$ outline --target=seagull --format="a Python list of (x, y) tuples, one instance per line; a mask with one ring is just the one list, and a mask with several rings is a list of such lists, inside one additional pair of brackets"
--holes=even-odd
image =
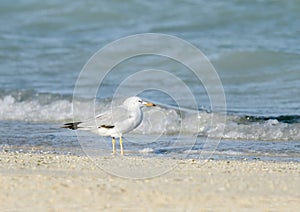
[(138, 97), (135, 96), (127, 98), (122, 105), (115, 107), (110, 110), (105, 112), (98, 115), (93, 119), (88, 119), (90, 120), (68, 123), (64, 124), (61, 128), (66, 128), (74, 130), (83, 130), (90, 131), (101, 136), (108, 136), (112, 137), (112, 153), (114, 154), (116, 153), (115, 146), (115, 138), (119, 138), (120, 150), (120, 154), (124, 155), (122, 138), (123, 134), (125, 134), (133, 130), (138, 127), (141, 123), (143, 119), (143, 113), (141, 109), (144, 106), (152, 107), (157, 105), (150, 102), (144, 101)]

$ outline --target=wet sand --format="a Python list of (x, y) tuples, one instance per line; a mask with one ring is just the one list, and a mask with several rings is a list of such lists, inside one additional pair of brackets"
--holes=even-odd
[[(33, 154), (1, 152), (0, 157), (0, 195), (1, 211), (30, 211), (34, 210), (51, 211), (91, 211), (95, 210), (102, 211), (191, 211), (208, 210), (229, 211), (235, 209), (289, 211), (297, 211), (300, 206), (300, 164), (295, 162), (229, 161), (218, 161), (210, 160), (206, 161), (135, 157), (100, 157), (90, 161), (89, 157), (48, 154)], [(108, 173), (104, 169), (124, 176), (120, 177)], [(132, 179), (135, 177), (145, 179)], [(155, 175), (148, 179), (149, 175)]]

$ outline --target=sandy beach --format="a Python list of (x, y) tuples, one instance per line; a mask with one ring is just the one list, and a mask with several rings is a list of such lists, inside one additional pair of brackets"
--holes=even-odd
[(217, 210), (227, 211), (235, 209), (247, 209), (251, 210), (264, 209), (279, 211), (296, 211), (300, 206), (300, 163), (291, 163), (252, 161), (217, 161), (211, 160), (207, 161), (148, 158), (130, 158), (114, 157), (98, 158), (99, 161), (121, 161), (143, 161), (147, 164), (150, 160), (156, 164), (167, 164), (176, 162), (175, 166), (163, 175), (146, 179), (128, 179), (111, 175), (102, 170), (87, 157), (49, 154), (35, 154), (2, 152), (0, 156), (0, 199), (2, 211), (30, 211), (34, 210), (49, 211), (138, 211), (199, 211), (199, 209), (206, 211)]

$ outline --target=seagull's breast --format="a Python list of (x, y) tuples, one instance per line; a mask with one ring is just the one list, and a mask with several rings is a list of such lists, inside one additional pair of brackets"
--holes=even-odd
[(134, 128), (138, 127), (141, 123), (143, 118), (143, 114), (139, 109), (139, 112), (132, 115), (131, 115), (129, 119), (132, 119), (133, 126)]
[(125, 133), (129, 132), (133, 130), (141, 124), (143, 116), (142, 112), (139, 109), (138, 111), (132, 112), (128, 114), (128, 118), (125, 120), (124, 120), (116, 126), (120, 133)]

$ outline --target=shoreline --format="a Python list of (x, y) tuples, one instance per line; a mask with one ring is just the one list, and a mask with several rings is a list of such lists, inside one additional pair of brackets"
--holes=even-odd
[[(1, 188), (0, 197), (1, 207), (4, 211), (40, 209), (47, 211), (59, 210), (70, 211), (75, 209), (88, 210), (109, 210), (120, 211), (124, 210), (135, 211), (142, 209), (153, 210), (169, 210), (182, 211), (187, 210), (196, 211), (200, 209), (206, 210), (245, 209), (297, 210), (300, 205), (299, 201), (300, 197), (300, 163), (296, 162), (233, 161), (213, 160), (200, 161), (189, 159), (146, 158), (134, 157), (103, 157), (95, 158), (92, 162), (89, 157), (66, 155), (18, 153), (3, 152), (0, 155), (0, 174)], [(132, 175), (143, 173), (147, 175), (147, 171), (172, 167), (169, 171), (156, 177), (133, 180)], [(126, 171), (130, 170), (129, 179), (110, 175), (94, 164), (96, 163), (119, 171), (126, 176)], [(139, 170), (142, 172), (132, 172), (132, 170)]]

